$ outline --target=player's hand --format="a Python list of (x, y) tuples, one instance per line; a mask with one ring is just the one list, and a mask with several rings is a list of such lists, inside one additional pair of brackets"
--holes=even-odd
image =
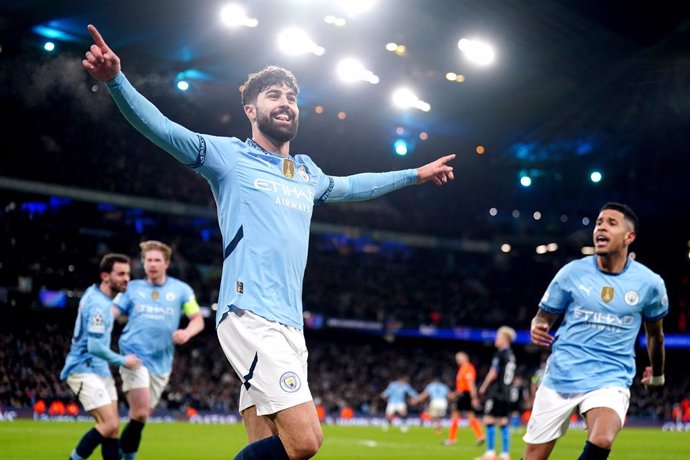
[(651, 366), (647, 366), (643, 373), (643, 377), (641, 383), (647, 388), (658, 388), (664, 385), (663, 379), (661, 382), (656, 381), (653, 378), (653, 372)]
[(129, 354), (125, 356), (125, 363), (123, 367), (132, 370), (139, 368), (142, 364), (142, 361), (137, 356), (132, 354)]
[(178, 329), (173, 333), (172, 338), (174, 344), (179, 345), (185, 344), (191, 337), (190, 333), (188, 332), (184, 329)]
[(538, 317), (537, 317), (532, 320), (530, 331), (530, 335), (532, 343), (541, 346), (547, 347), (551, 346), (554, 340), (553, 336), (548, 333), (549, 329), (549, 325), (548, 322)]
[(89, 24), (87, 27), (94, 41), (94, 45), (91, 45), (90, 50), (85, 53), (85, 58), (82, 62), (84, 68), (96, 79), (102, 82), (106, 82), (114, 78), (121, 70), (120, 58), (110, 49), (98, 31), (93, 25)]
[(430, 180), (433, 180), (436, 185), (440, 186), (454, 179), (453, 171), (453, 167), (446, 164), (455, 158), (456, 154), (452, 154), (440, 158), (426, 165), (417, 168), (418, 178), (418, 184), (421, 184)]
[(479, 400), (477, 397), (473, 397), (472, 399), (471, 397), (471, 405), (475, 410), (479, 410), (480, 409), (480, 405)]

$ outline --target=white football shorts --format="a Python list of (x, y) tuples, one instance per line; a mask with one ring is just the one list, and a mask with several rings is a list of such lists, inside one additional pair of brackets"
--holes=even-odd
[(407, 407), (406, 403), (388, 403), (386, 407), (385, 414), (388, 417), (398, 414), (402, 416), (407, 416)]
[(233, 308), (217, 327), (217, 333), (222, 349), (241, 382), (239, 405), (240, 412), (252, 406), (256, 406), (257, 415), (269, 415), (312, 400), (307, 378), (307, 363), (308, 353), (302, 330), (265, 319), (249, 311)]
[(630, 395), (629, 389), (617, 387), (609, 387), (596, 390), (586, 393), (571, 395), (563, 395), (541, 384), (536, 393), (533, 407), (526, 433), (522, 439), (528, 444), (543, 444), (563, 436), (567, 431), (572, 413), (579, 408), (579, 413), (584, 415), (589, 409), (606, 407), (614, 410), (618, 415), (623, 426), (629, 405)]
[(126, 393), (130, 390), (141, 388), (149, 388), (150, 394), (150, 409), (155, 408), (159, 403), (161, 396), (169, 381), (170, 373), (159, 375), (151, 374), (146, 367), (141, 366), (136, 369), (128, 369), (120, 366), (119, 370), (122, 381), (122, 391)]
[(428, 410), (429, 414), (433, 417), (438, 417), (438, 418), (446, 416), (448, 405), (448, 401), (444, 399), (435, 399), (430, 402)]
[(113, 377), (104, 377), (94, 374), (85, 373), (83, 374), (73, 374), (68, 376), (66, 381), (71, 390), (77, 397), (84, 409), (88, 412), (98, 408), (110, 405), (114, 401), (118, 401), (117, 394)]

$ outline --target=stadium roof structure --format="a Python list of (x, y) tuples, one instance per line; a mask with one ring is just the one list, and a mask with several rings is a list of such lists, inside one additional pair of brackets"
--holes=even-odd
[[(649, 3), (583, 0), (379, 0), (367, 13), (346, 17), (336, 1), (256, 0), (244, 3), (249, 16), (258, 20), (257, 27), (227, 28), (219, 21), (220, 1), (157, 0), (153, 1), (113, 0), (4, 0), (0, 6), (0, 61), (18, 57), (53, 34), (60, 51), (82, 55), (91, 41), (85, 26), (92, 22), (122, 59), (126, 74), (171, 117), (194, 129), (217, 134), (250, 135), (240, 106), (238, 88), (249, 73), (273, 63), (294, 71), (301, 85), (302, 122), (293, 150), (310, 153), (329, 174), (343, 175), (366, 170), (386, 170), (419, 166), (443, 154), (454, 152), (457, 183), (436, 193), (418, 192), (438, 217), (449, 207), (458, 207), (457, 214), (497, 210), (579, 215), (594, 212), (605, 200), (627, 201), (644, 216), (689, 225), (686, 185), (690, 172), (690, 54), (690, 8), (687, 3), (667, 1)], [(286, 56), (275, 45), (279, 30), (291, 26), (303, 27), (325, 50), (324, 55)], [(339, 58), (356, 56), (381, 78), (376, 86), (365, 82), (348, 86), (338, 81), (335, 71)], [(474, 66), (460, 54), (457, 44), (462, 37), (485, 39), (496, 48), (496, 62), (490, 66)], [(390, 104), (391, 94), (398, 85), (407, 85), (432, 106), (429, 112), (396, 109)], [(410, 151), (404, 158), (393, 154), (392, 145), (398, 137), (409, 141)], [(191, 88), (182, 96), (173, 84), (182, 77), (190, 80)], [(346, 19), (346, 25), (337, 27), (324, 21), (326, 14)], [(386, 43), (405, 45), (405, 52), (388, 52)], [(519, 176), (530, 176), (533, 184), (527, 188), (520, 185)], [(600, 183), (590, 181), (590, 172), (597, 170), (603, 175)], [(447, 72), (463, 75), (464, 82), (447, 80)]]

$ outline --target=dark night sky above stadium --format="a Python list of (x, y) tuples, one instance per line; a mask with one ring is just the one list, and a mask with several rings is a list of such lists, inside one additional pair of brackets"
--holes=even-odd
[[(123, 60), (124, 70), (137, 87), (173, 119), (201, 132), (246, 137), (251, 132), (240, 108), (238, 88), (249, 73), (271, 63), (291, 68), (300, 81), (302, 114), (300, 133), (291, 150), (311, 154), (326, 172), (337, 175), (418, 166), (442, 154), (456, 152), (457, 184), (439, 192), (427, 206), (455, 206), (467, 213), (487, 213), (489, 208), (591, 215), (609, 199), (630, 202), (642, 216), (688, 229), (689, 212), (684, 185), (690, 175), (690, 128), (690, 7), (679, 2), (580, 1), (576, 0), (379, 0), (371, 10), (354, 18), (346, 16), (334, 1), (283, 0), (242, 2), (259, 24), (254, 28), (227, 29), (217, 18), (223, 2), (171, 0), (164, 1), (8, 0), (0, 5), (1, 62), (26, 58), (26, 78), (13, 82), (6, 72), (2, 81), (31, 101), (41, 97), (40, 91), (69, 91), (71, 78), (83, 84), (86, 75), (74, 65), (90, 43), (85, 24), (94, 23)], [(323, 56), (284, 56), (276, 47), (276, 34), (286, 26), (301, 26), (326, 50)], [(380, 77), (380, 84), (343, 85), (333, 73), (339, 58), (357, 56)], [(461, 37), (481, 37), (496, 46), (496, 62), (487, 68), (470, 65), (456, 46)], [(404, 83), (432, 105), (429, 112), (395, 109), (391, 103), (391, 91)], [(36, 59), (35, 49), (45, 40), (36, 27), (61, 33), (56, 53), (69, 59)], [(174, 88), (175, 76), (187, 70), (193, 87), (183, 95)], [(406, 157), (394, 156), (392, 144), (402, 133), (412, 148)], [(61, 75), (52, 86), (35, 84), (47, 68)], [(345, 17), (348, 25), (338, 28), (323, 22), (327, 13)], [(403, 57), (385, 50), (388, 41), (408, 47)], [(450, 71), (464, 75), (464, 83), (452, 83), (444, 77)], [(594, 185), (588, 178), (592, 170), (600, 170), (604, 180)], [(528, 190), (519, 184), (520, 175), (529, 175), (534, 182)], [(475, 152), (479, 144), (487, 150), (482, 156)], [(337, 118), (339, 111), (347, 114), (345, 121)], [(324, 108), (322, 115), (314, 112), (318, 105)], [(93, 121), (104, 130), (104, 121)], [(418, 138), (425, 131), (428, 141)]]

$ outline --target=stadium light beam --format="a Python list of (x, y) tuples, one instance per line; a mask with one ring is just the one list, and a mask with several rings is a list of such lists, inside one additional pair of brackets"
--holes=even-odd
[(494, 62), (495, 56), (495, 52), (492, 46), (487, 43), (473, 39), (461, 38), (458, 43), (458, 47), (463, 54), (467, 57), (467, 59), (479, 65), (485, 66)]
[(373, 7), (377, 0), (338, 0), (337, 5), (347, 13), (347, 15), (351, 17), (359, 15), (369, 10)]
[(319, 56), (323, 55), (325, 51), (324, 48), (318, 45), (302, 30), (294, 28), (287, 29), (280, 33), (278, 37), (278, 44), (280, 49), (287, 54), (292, 55), (306, 54), (309, 53)]
[(256, 27), (258, 24), (258, 20), (254, 18), (249, 18), (246, 13), (245, 9), (241, 6), (236, 4), (228, 4), (221, 9), (220, 17), (222, 22), (229, 27)]
[(406, 109), (407, 108), (415, 108), (427, 112), (429, 111), (431, 107), (429, 103), (421, 100), (410, 89), (406, 88), (399, 88), (394, 92), (392, 97), (394, 105), (400, 108)]
[(351, 58), (348, 58), (343, 60), (338, 64), (337, 73), (340, 78), (347, 83), (353, 83), (359, 81), (366, 81), (372, 84), (377, 84), (379, 81), (379, 77), (369, 70), (364, 67), (363, 64), (356, 60)]
[(400, 156), (404, 156), (407, 155), (408, 151), (409, 151), (407, 142), (403, 139), (397, 139), (394, 143), (394, 150), (396, 154)]

